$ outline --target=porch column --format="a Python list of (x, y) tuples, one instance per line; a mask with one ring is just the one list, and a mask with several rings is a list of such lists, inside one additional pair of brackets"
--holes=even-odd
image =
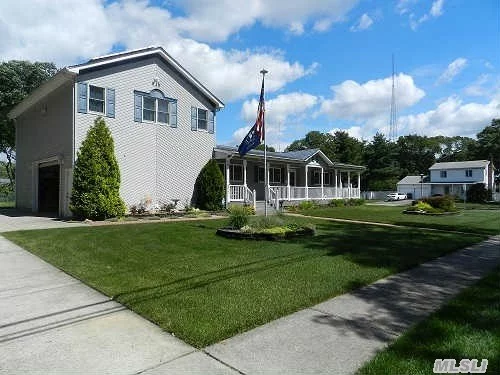
[(344, 198), (343, 193), (342, 175), (342, 171), (340, 169), (339, 173), (340, 171), (339, 176), (339, 183), (341, 191), (341, 198)]
[(360, 174), (361, 174), (358, 170), (358, 194), (357, 198), (361, 198), (360, 181)]
[(337, 169), (334, 170), (335, 178), (335, 198), (338, 198), (338, 186), (337, 182), (338, 178), (337, 173)]
[(324, 171), (322, 166), (321, 169), (321, 199), (324, 199)]
[(226, 207), (228, 207), (230, 200), (230, 159), (228, 158), (226, 158), (225, 165), (226, 169), (225, 167), (226, 173), (225, 172), (226, 185)]
[(246, 188), (247, 186), (247, 160), (244, 159), (243, 162), (243, 183)]
[(351, 197), (351, 186), (350, 171), (346, 172), (348, 173), (348, 196), (350, 200)]
[(306, 164), (305, 169), (305, 198), (307, 201), (308, 197), (308, 167)]
[(270, 176), (269, 171), (270, 167), (270, 163), (267, 163), (265, 167), (265, 172), (267, 180), (267, 186), (265, 186), (265, 194), (266, 200), (267, 202), (270, 198), (268, 194), (268, 192), (270, 185)]
[(287, 198), (289, 202), (290, 200), (290, 194), (291, 190), (290, 185), (290, 169), (289, 164), (286, 165), (287, 173)]

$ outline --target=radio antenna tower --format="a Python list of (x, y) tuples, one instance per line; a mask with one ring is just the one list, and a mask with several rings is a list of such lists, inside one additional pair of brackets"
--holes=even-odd
[(394, 54), (392, 54), (392, 89), (391, 96), (390, 119), (390, 123), (389, 140), (394, 142), (397, 141), (398, 134), (398, 128), (397, 130), (398, 125), (397, 123), (398, 119), (397, 110), (396, 94), (395, 87), (395, 71)]

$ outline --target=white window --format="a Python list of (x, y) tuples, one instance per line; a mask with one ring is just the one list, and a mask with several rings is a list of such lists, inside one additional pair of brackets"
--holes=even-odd
[(440, 177), (443, 178), (447, 178), (447, 171), (440, 171)]
[(269, 168), (269, 177), (270, 183), (277, 184), (281, 183), (281, 168)]
[(229, 166), (230, 176), (230, 181), (235, 182), (243, 182), (243, 170), (242, 165), (238, 165), (234, 164), (236, 165), (231, 165)]
[(255, 182), (261, 183), (265, 183), (265, 171), (264, 167), (259, 167), (261, 166), (257, 167), (255, 173), (256, 173), (255, 178)]
[(468, 177), (472, 177), (472, 169), (469, 169), (465, 170), (465, 176)]
[(197, 124), (198, 130), (207, 130), (207, 124), (208, 114), (207, 116), (208, 111), (200, 108), (198, 108), (197, 113)]
[(100, 113), (105, 114), (105, 88), (100, 87), (91, 85), (89, 85), (88, 106), (90, 112)]
[(167, 100), (163, 99), (146, 96), (142, 96), (142, 119), (143, 121), (160, 123), (165, 124), (169, 124), (169, 103)]

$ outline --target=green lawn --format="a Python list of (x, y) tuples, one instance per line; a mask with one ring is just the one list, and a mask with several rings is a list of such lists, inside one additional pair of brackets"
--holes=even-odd
[(488, 359), (487, 374), (500, 374), (500, 267), (494, 272), (474, 286), (467, 289), (445, 306), (402, 336), (388, 348), (380, 353), (357, 373), (365, 375), (384, 374), (432, 374), (434, 359), (452, 358), (456, 360), (458, 364), (461, 359), (478, 359), (480, 364), (482, 359)]
[(421, 231), (409, 228), (392, 228), (331, 222), (316, 220), (318, 232), (315, 237), (281, 242), (243, 241), (222, 238), (214, 234), (223, 221), (210, 221), (140, 224), (59, 229), (3, 233), (4, 236), (99, 290), (123, 303), (168, 331), (198, 347), (205, 346), (345, 292), (451, 251), (461, 248), (484, 239), (481, 235), (466, 236), (440, 232)]
[(300, 214), (318, 217), (324, 217), (356, 220), (394, 224), (406, 226), (421, 227), (469, 232), (491, 235), (500, 233), (500, 206), (496, 206), (498, 209), (489, 209), (485, 210), (477, 209), (468, 209), (453, 215), (434, 216), (414, 215), (403, 214), (404, 207), (398, 207), (367, 205), (362, 206), (348, 207), (323, 207), (301, 211)]
[(15, 206), (15, 202), (13, 201), (0, 201), (0, 208), (14, 208)]

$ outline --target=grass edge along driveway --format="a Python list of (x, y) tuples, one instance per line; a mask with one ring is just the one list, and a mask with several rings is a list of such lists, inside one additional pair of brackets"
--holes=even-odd
[(216, 229), (224, 224), (219, 221), (209, 221), (143, 224), (120, 226), (86, 227), (3, 233), (7, 238), (96, 289), (124, 304), (136, 312), (196, 347), (203, 347), (377, 280), (434, 258), (483, 240), (485, 236), (477, 235), (463, 236), (451, 233), (421, 231), (409, 228), (390, 228), (313, 220), (319, 230), (314, 237), (281, 242), (243, 241), (222, 238), (215, 235)]
[(494, 271), (474, 285), (466, 289), (440, 309), (405, 333), (386, 349), (378, 353), (371, 361), (367, 363), (358, 371), (357, 375), (394, 374), (423, 374), (432, 373), (435, 359), (443, 359), (448, 358), (455, 359), (458, 366), (461, 359), (478, 359), (478, 367), (483, 359), (488, 359), (488, 367), (486, 373), (498, 374), (500, 370), (500, 317), (500, 267), (497, 267)]

